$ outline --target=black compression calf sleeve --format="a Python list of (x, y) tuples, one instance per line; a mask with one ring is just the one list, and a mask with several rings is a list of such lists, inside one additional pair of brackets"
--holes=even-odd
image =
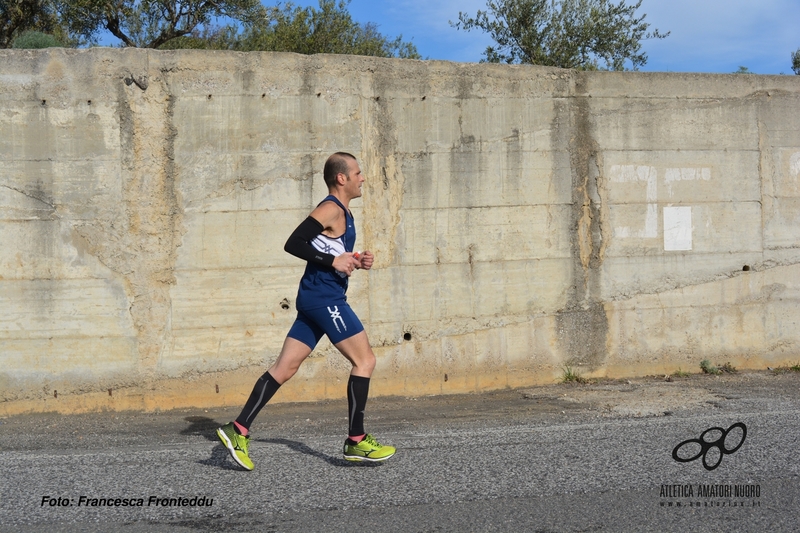
[(335, 256), (316, 250), (310, 243), (313, 239), (321, 233), (324, 229), (323, 225), (313, 217), (309, 216), (298, 226), (290, 236), (284, 246), (285, 251), (301, 259), (327, 266), (333, 266), (333, 261)]
[(360, 436), (365, 434), (364, 425), (364, 412), (367, 401), (369, 388), (370, 378), (355, 376), (351, 375), (348, 381), (348, 397), (349, 419), (349, 436)]
[(277, 391), (280, 386), (272, 376), (266, 371), (257, 381), (243, 409), (236, 422), (249, 430), (250, 425), (259, 412)]

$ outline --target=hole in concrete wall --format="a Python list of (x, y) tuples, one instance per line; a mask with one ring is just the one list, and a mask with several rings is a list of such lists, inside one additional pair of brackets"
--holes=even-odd
[(316, 95), (318, 98), (321, 97), (321, 92), (317, 92), (319, 93), (316, 93)]
[(261, 97), (262, 99), (266, 97), (266, 93), (262, 93)]
[(112, 389), (110, 388), (109, 387), (108, 392), (109, 396), (112, 396)]
[(284, 298), (280, 303), (281, 308), (285, 310), (287, 310), (291, 307), (287, 298)]
[(379, 101), (380, 100), (380, 96), (376, 96), (375, 99), (375, 101)]
[(88, 100), (87, 103), (87, 105), (91, 106), (92, 104), (92, 100)]
[(405, 332), (403, 336), (404, 340), (409, 341), (412, 339), (412, 334), (409, 332)]
[(448, 374), (444, 374), (444, 381), (447, 382), (448, 380)]
[(748, 265), (744, 265), (742, 269), (744, 271), (750, 271), (751, 269), (752, 268)]
[(212, 95), (210, 93), (208, 96), (207, 94), (207, 99), (210, 100), (212, 99)]
[(57, 394), (57, 390), (54, 390), (54, 398), (57, 398), (58, 396)]
[(215, 384), (216, 393), (219, 393), (219, 385), (217, 384)]
[(426, 100), (426, 96), (424, 96), (420, 99), (424, 101)]
[(41, 102), (41, 105), (44, 106), (46, 105), (46, 100), (43, 99)]

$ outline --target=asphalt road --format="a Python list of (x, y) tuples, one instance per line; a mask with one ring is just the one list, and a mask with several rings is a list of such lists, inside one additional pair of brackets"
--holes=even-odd
[[(798, 531), (800, 375), (763, 372), (716, 377), (694, 376), (667, 383), (655, 378), (587, 385), (563, 385), (441, 398), (372, 398), (367, 408), (367, 427), (379, 440), (398, 446), (397, 456), (379, 465), (352, 464), (341, 459), (347, 400), (314, 404), (273, 404), (260, 414), (250, 448), (256, 469), (248, 473), (237, 468), (213, 434), (216, 427), (234, 417), (238, 410), (19, 416), (0, 420), (0, 531), (110, 531), (133, 532), (262, 531), (295, 532), (322, 531), (429, 532), (452, 531), (611, 532), (684, 531), (769, 532)], [(728, 428), (741, 421), (748, 431), (740, 449), (722, 456), (718, 468), (706, 471), (700, 459), (681, 464), (671, 457), (674, 447), (712, 427)], [(727, 449), (733, 449), (744, 434), (736, 428), (722, 442)], [(713, 463), (721, 454), (711, 447), (706, 461)], [(170, 505), (169, 499), (185, 498), (182, 506)], [(721, 433), (712, 431), (705, 440), (719, 439)]]

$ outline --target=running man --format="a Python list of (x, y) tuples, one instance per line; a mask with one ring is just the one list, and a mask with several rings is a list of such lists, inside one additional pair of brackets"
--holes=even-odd
[(296, 301), (297, 317), (286, 338), (277, 360), (257, 381), (241, 413), (235, 420), (218, 429), (217, 434), (236, 462), (248, 471), (255, 467), (248, 455), (249, 429), (258, 413), (282, 385), (293, 376), (323, 336), (327, 335), (331, 342), (353, 365), (347, 385), (349, 427), (343, 450), (344, 458), (353, 461), (384, 461), (395, 454), (395, 447), (382, 445), (364, 430), (364, 411), (368, 395), (370, 378), (377, 362), (361, 322), (347, 303), (346, 294), (349, 276), (357, 269), (370, 270), (375, 259), (371, 252), (353, 253), (356, 234), (353, 217), (349, 209), (350, 200), (361, 197), (364, 178), (356, 158), (348, 153), (338, 152), (327, 158), (323, 173), (329, 194), (292, 233), (285, 245), (285, 251), (308, 262), (300, 282)]

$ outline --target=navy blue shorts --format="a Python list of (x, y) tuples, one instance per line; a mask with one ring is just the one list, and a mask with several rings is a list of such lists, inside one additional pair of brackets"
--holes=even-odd
[(347, 303), (341, 302), (334, 305), (310, 310), (298, 311), (297, 317), (287, 336), (299, 341), (314, 349), (323, 335), (327, 335), (333, 345), (364, 331), (363, 325)]

